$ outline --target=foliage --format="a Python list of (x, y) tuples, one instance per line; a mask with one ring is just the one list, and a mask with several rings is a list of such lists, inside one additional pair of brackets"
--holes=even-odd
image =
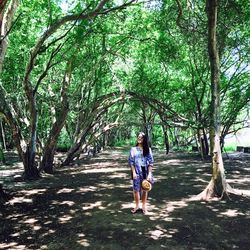
[[(37, 127), (38, 142), (43, 148), (50, 134), (53, 123), (62, 113), (62, 88), (68, 61), (72, 62), (71, 82), (67, 90), (69, 108), (66, 121), (58, 139), (57, 148), (70, 149), (81, 137), (84, 144), (94, 144), (108, 139), (108, 145), (133, 145), (135, 141), (134, 136), (141, 130), (145, 131), (148, 124), (152, 125), (152, 139), (153, 145), (164, 147), (163, 126), (167, 126), (171, 148), (187, 147), (197, 134), (198, 128), (208, 133), (210, 125), (211, 99), (209, 76), (209, 65), (207, 51), (207, 22), (204, 2), (198, 1), (185, 2), (180, 0), (183, 15), (178, 15), (180, 8), (174, 1), (154, 1), (150, 3), (136, 3), (128, 7), (97, 16), (93, 19), (86, 19), (65, 23), (45, 41), (37, 56), (37, 59), (30, 75), (31, 86), (35, 87), (50, 61), (52, 56), (52, 64), (38, 87), (36, 98), (38, 116)], [(9, 36), (9, 45), (1, 78), (8, 99), (15, 111), (17, 123), (25, 140), (30, 141), (30, 131), (31, 115), (24, 85), (24, 79), (32, 50), (44, 32), (64, 16), (94, 9), (98, 1), (69, 1), (68, 6), (59, 1), (29, 1), (21, 1), (16, 15), (22, 16), (13, 27)], [(249, 46), (249, 8), (244, 7), (248, 1), (220, 1), (219, 21), (218, 26), (221, 67), (221, 94), (223, 137), (239, 124), (249, 108)], [(119, 101), (115, 101), (118, 95), (128, 91), (136, 93), (137, 97), (126, 96)], [(118, 125), (104, 132), (105, 126), (116, 121)], [(105, 9), (116, 6), (116, 1), (109, 1)], [(109, 93), (117, 93), (109, 97)], [(159, 101), (153, 103), (153, 99)]]

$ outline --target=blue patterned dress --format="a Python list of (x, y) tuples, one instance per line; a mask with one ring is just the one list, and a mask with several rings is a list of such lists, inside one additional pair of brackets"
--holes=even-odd
[(133, 165), (135, 169), (135, 171), (137, 175), (137, 179), (133, 179), (132, 177), (133, 183), (133, 190), (136, 191), (140, 191), (141, 189), (141, 184), (142, 180), (147, 178), (148, 173), (148, 169), (149, 165), (153, 166), (153, 158), (152, 151), (153, 150), (149, 149), (149, 153), (148, 155), (144, 157), (143, 154), (142, 149), (139, 147), (132, 147), (130, 151), (128, 162), (130, 167)]

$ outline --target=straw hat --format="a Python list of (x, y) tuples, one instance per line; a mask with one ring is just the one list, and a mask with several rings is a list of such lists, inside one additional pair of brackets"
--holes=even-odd
[(142, 181), (142, 189), (146, 191), (150, 191), (152, 189), (152, 185), (149, 181), (145, 179), (145, 180)]

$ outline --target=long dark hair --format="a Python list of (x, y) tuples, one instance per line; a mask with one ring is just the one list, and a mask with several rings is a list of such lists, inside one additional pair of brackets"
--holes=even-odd
[[(139, 136), (140, 134), (143, 138), (143, 155), (144, 157), (148, 155), (149, 153), (149, 149), (148, 138), (146, 134), (142, 132), (141, 132), (137, 135)], [(138, 146), (138, 143), (135, 145)]]

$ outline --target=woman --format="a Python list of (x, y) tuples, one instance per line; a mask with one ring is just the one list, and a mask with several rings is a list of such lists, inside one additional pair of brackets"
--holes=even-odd
[(142, 131), (138, 134), (136, 147), (132, 147), (130, 151), (129, 160), (129, 164), (131, 168), (131, 177), (133, 181), (133, 194), (134, 198), (135, 206), (131, 211), (133, 214), (141, 210), (140, 207), (140, 192), (142, 192), (142, 211), (145, 215), (147, 213), (147, 209), (146, 205), (148, 194), (148, 192), (142, 189), (141, 186), (142, 181), (145, 179), (150, 180), (148, 181), (153, 182), (152, 172), (153, 162), (153, 157), (152, 152), (148, 145), (148, 141), (146, 136)]

